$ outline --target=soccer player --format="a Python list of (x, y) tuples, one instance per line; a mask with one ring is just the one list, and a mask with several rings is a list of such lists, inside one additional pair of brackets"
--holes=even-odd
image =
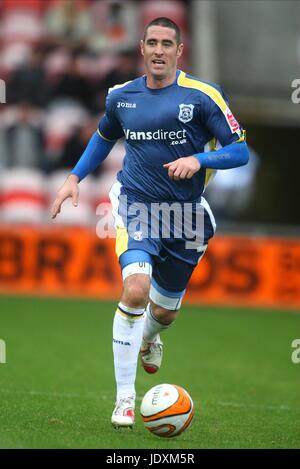
[[(189, 75), (177, 68), (177, 62), (183, 51), (179, 27), (168, 18), (157, 18), (147, 26), (140, 45), (145, 65), (145, 75), (110, 89), (106, 101), (106, 111), (81, 158), (58, 193), (52, 209), (53, 219), (60, 212), (63, 201), (71, 196), (74, 207), (78, 204), (78, 183), (104, 160), (117, 140), (124, 137), (126, 150), (122, 169), (118, 174), (110, 193), (116, 229), (116, 250), (122, 271), (123, 283), (123, 292), (114, 317), (113, 328), (113, 347), (115, 374), (117, 390), (116, 402), (111, 421), (115, 427), (132, 427), (134, 423), (135, 393), (135, 379), (139, 351), (145, 372), (154, 373), (159, 369), (162, 361), (162, 344), (160, 333), (169, 327), (177, 317), (190, 276), (205, 252), (209, 240), (215, 233), (215, 221), (209, 206), (202, 194), (212, 174), (219, 169), (223, 170), (247, 164), (248, 153), (244, 132), (232, 114), (222, 91), (217, 85), (207, 83)], [(177, 208), (170, 216), (165, 236), (162, 228), (164, 211), (175, 203)], [(179, 227), (185, 228), (190, 217), (190, 233), (180, 233)], [(137, 207), (143, 215), (136, 224)], [(153, 224), (158, 221), (159, 225), (152, 231)], [(183, 210), (178, 217), (178, 207)]]

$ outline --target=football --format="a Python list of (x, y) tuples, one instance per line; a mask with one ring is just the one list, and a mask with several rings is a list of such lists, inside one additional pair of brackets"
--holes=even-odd
[(151, 388), (144, 396), (142, 400), (140, 411), (142, 419), (146, 428), (153, 433), (158, 436), (167, 438), (177, 436), (187, 429), (193, 419), (194, 413), (194, 407), (192, 399), (186, 390), (178, 385), (168, 384), (160, 384)]

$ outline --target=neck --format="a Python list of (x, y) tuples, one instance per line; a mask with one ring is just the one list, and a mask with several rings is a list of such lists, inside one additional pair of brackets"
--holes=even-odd
[(147, 82), (147, 87), (153, 89), (158, 89), (163, 88), (170, 85), (175, 81), (176, 75), (176, 68), (173, 73), (167, 77), (158, 79), (154, 77), (154, 76), (147, 73), (146, 72)]

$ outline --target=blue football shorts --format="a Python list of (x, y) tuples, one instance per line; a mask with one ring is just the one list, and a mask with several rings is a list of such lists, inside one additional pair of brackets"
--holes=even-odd
[(202, 196), (198, 203), (194, 202), (185, 204), (177, 202), (152, 203), (129, 193), (118, 180), (112, 187), (110, 196), (116, 231), (116, 251), (122, 270), (123, 280), (128, 276), (134, 273), (145, 273), (151, 276), (150, 298), (153, 302), (169, 309), (179, 309), (189, 280), (195, 268), (205, 253), (210, 238), (214, 235), (216, 226), (212, 212), (206, 200)]

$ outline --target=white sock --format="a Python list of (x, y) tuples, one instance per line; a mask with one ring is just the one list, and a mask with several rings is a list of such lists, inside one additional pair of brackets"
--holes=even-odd
[(167, 329), (172, 324), (168, 325), (167, 325), (160, 323), (154, 315), (152, 311), (150, 303), (148, 303), (146, 310), (145, 318), (144, 323), (143, 338), (146, 342), (151, 343), (155, 341), (157, 334), (163, 330)]
[(114, 358), (115, 376), (117, 388), (117, 399), (124, 397), (135, 396), (135, 382), (138, 357), (142, 339), (144, 319), (144, 308), (137, 309), (135, 308), (130, 308), (120, 303), (119, 304), (114, 317), (113, 328), (113, 352)]

